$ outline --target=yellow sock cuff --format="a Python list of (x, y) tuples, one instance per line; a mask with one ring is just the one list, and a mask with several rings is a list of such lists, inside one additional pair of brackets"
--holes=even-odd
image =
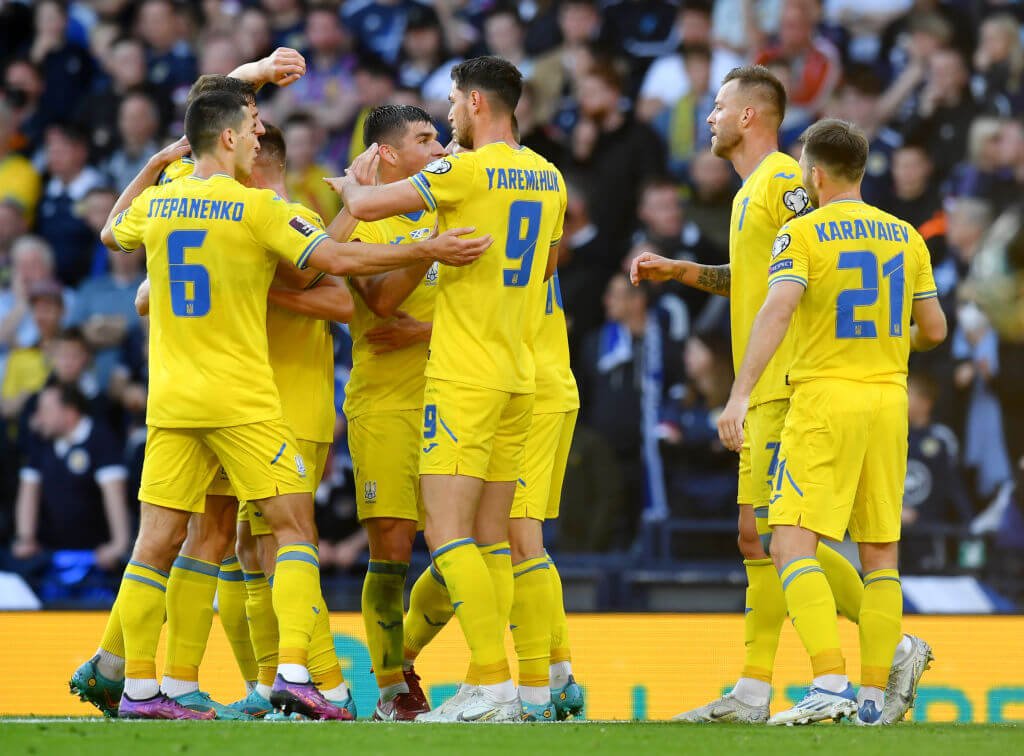
[(327, 670), (322, 674), (314, 678), (312, 678), (317, 687), (323, 690), (330, 690), (337, 687), (345, 681), (339, 666), (336, 664)]
[(833, 674), (838, 675), (845, 675), (846, 671), (845, 661), (840, 649), (828, 649), (817, 654), (811, 657), (812, 671), (814, 677)]
[(241, 566), (236, 556), (223, 561), (220, 566), (220, 570), (217, 579), (229, 582), (242, 582), (244, 578)]
[(507, 556), (511, 559), (511, 551), (509, 541), (503, 541), (492, 544), (481, 545), (477, 546), (481, 554), (485, 557), (493, 555), (494, 556)]
[[(463, 538), (447, 542), (436, 549), (431, 555), (432, 561), (437, 564), (436, 560), (441, 556), (450, 552), (456, 549), (467, 547), (477, 547), (473, 538)], [(440, 565), (438, 565), (438, 572), (443, 575)]]
[(276, 664), (273, 666), (260, 666), (258, 672), (257, 681), (259, 684), (272, 686), (275, 681), (276, 675)]
[(471, 661), (466, 672), (465, 682), (470, 685), (481, 685), (479, 667), (473, 663)]
[(507, 661), (502, 661), (491, 664), (476, 666), (476, 675), (478, 682), (475, 684), (482, 685), (492, 685), (504, 682), (511, 679), (511, 675)]
[(565, 647), (558, 648), (552, 648), (550, 652), (550, 664), (554, 664), (564, 662), (570, 662), (571, 658), (570, 649)]
[(772, 681), (772, 675), (770, 670), (754, 666), (744, 666), (741, 673), (741, 677), (762, 681), (770, 684)]
[(873, 687), (885, 690), (891, 670), (891, 667), (884, 667), (862, 666), (861, 674), (861, 686)]
[(539, 570), (546, 570), (550, 569), (551, 563), (546, 557), (539, 557), (537, 558), (529, 559), (514, 565), (513, 566), (513, 574), (514, 578), (519, 578), (525, 574)]
[(378, 688), (386, 687), (404, 682), (404, 673), (400, 670), (397, 671), (377, 674), (376, 677)]
[(220, 566), (210, 562), (185, 556), (179, 556), (173, 561), (172, 571), (179, 570), (216, 579), (220, 571)]
[(173, 665), (168, 664), (165, 668), (165, 675), (176, 680), (198, 682), (198, 668), (193, 666)]
[(873, 583), (884, 581), (894, 581), (900, 583), (899, 573), (897, 569), (886, 568), (873, 571), (865, 574), (863, 582), (865, 587)]
[(745, 567), (759, 567), (774, 566), (773, 560), (770, 558), (766, 558), (762, 559), (744, 559), (743, 563)]
[(166, 593), (167, 583), (170, 574), (140, 562), (130, 561), (125, 570), (123, 578), (156, 588)]
[(125, 666), (125, 677), (133, 679), (156, 679), (156, 668), (155, 661), (148, 660), (126, 659)]
[(278, 563), (286, 561), (298, 561), (308, 563), (319, 569), (318, 549), (315, 545), (307, 543), (284, 544), (278, 549), (276, 561)]
[(404, 580), (408, 572), (409, 564), (410, 563), (384, 560), (377, 560), (371, 559), (368, 563), (367, 572), (375, 574), (400, 576)]
[(247, 589), (257, 590), (265, 586), (269, 586), (268, 580), (263, 572), (253, 572), (243, 571), (242, 574)]
[(278, 656), (278, 664), (296, 664), (306, 667), (308, 659), (308, 650), (301, 648), (280, 648)]
[(815, 573), (825, 574), (816, 558), (810, 557), (794, 559), (786, 565), (780, 573), (780, 577), (784, 592), (793, 581), (803, 575)]

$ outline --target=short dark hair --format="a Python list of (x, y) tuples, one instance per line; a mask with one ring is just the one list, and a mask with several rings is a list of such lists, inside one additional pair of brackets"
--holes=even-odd
[(368, 115), (364, 123), (363, 136), (363, 142), (367, 145), (375, 143), (392, 143), (388, 140), (396, 140), (403, 136), (409, 124), (418, 123), (433, 123), (427, 111), (417, 106), (388, 104), (374, 108)]
[(80, 415), (87, 416), (91, 414), (91, 407), (89, 401), (84, 394), (76, 385), (68, 383), (54, 383), (43, 388), (43, 391), (52, 389), (56, 391), (59, 401), (63, 406), (75, 409)]
[(608, 87), (620, 93), (624, 92), (626, 77), (614, 58), (605, 57), (596, 60), (592, 66), (587, 70), (585, 75), (594, 77), (598, 79)]
[(777, 113), (780, 125), (785, 116), (787, 101), (786, 91), (779, 79), (767, 68), (761, 65), (747, 65), (732, 69), (723, 79), (723, 85), (735, 80), (743, 90), (754, 89)]
[(91, 354), (92, 349), (81, 328), (74, 326), (70, 326), (62, 329), (59, 333), (56, 340), (61, 341), (74, 342), (78, 344), (85, 350)]
[(511, 62), (496, 56), (482, 56), (466, 60), (454, 66), (451, 71), (451, 77), (457, 88), (463, 92), (468, 92), (473, 89), (482, 90), (494, 96), (500, 105), (510, 113), (515, 110), (522, 92), (523, 78), (522, 73)]
[(256, 97), (256, 87), (250, 82), (224, 75), (214, 74), (203, 74), (195, 81), (189, 91), (186, 100), (186, 108), (199, 96), (215, 92), (225, 92), (237, 94), (250, 104), (254, 104)]
[(224, 91), (204, 93), (193, 100), (187, 109), (185, 117), (185, 132), (194, 155), (201, 156), (213, 148), (225, 128), (238, 128), (244, 115), (243, 110), (249, 106), (247, 102), (240, 94)]
[(858, 182), (863, 176), (868, 156), (869, 147), (867, 139), (861, 130), (852, 123), (838, 119), (824, 119), (813, 124), (804, 131), (800, 138), (808, 164), (822, 166), (831, 176), (853, 182)]
[(285, 139), (282, 130), (278, 127), (264, 121), (265, 133), (259, 137), (260, 150), (258, 158), (263, 162), (274, 161), (284, 165), (287, 158), (287, 151)]
[(688, 58), (695, 57), (699, 57), (704, 59), (710, 61), (712, 57), (712, 50), (709, 45), (702, 43), (687, 44), (682, 48), (681, 55), (685, 63)]
[(929, 373), (918, 370), (913, 370), (908, 375), (908, 386), (912, 385), (930, 401), (933, 403), (937, 401), (940, 392), (938, 383), (934, 377)]
[(80, 125), (70, 122), (57, 122), (52, 124), (47, 128), (47, 132), (53, 132), (58, 133), (67, 140), (79, 146), (88, 148), (90, 141), (89, 136), (86, 132)]

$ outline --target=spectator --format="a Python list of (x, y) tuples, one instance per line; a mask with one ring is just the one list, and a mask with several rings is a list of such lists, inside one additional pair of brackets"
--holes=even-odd
[[(117, 364), (110, 375), (108, 395), (112, 405), (112, 415), (118, 418), (119, 422), (115, 424), (115, 429), (119, 434), (123, 433), (129, 440), (129, 448), (139, 445), (144, 445), (146, 428), (145, 417), (148, 388), (148, 346), (149, 324), (148, 318), (141, 318), (138, 322), (140, 327), (130, 330), (122, 345)], [(136, 472), (141, 472), (141, 465)]]
[[(590, 213), (613, 249), (621, 255), (626, 251), (635, 216), (639, 187), (645, 179), (660, 172), (664, 165), (664, 149), (657, 135), (645, 124), (635, 121), (631, 114), (620, 111), (620, 100), (623, 94), (623, 80), (613, 65), (599, 64), (588, 71), (580, 81), (578, 94), (581, 117), (572, 134), (571, 145), (574, 171), (583, 186), (587, 187)], [(607, 190), (614, 185), (615, 191)]]
[(309, 43), (306, 75), (290, 86), (280, 91), (274, 99), (273, 111), (278, 122), (282, 123), (295, 112), (304, 112), (316, 119), (320, 126), (330, 132), (337, 132), (351, 123), (359, 108), (353, 77), (357, 62), (348, 32), (344, 29), (337, 14), (326, 5), (311, 9), (306, 22), (306, 33)]
[(682, 400), (668, 402), (663, 410), (660, 430), (662, 455), (666, 462), (667, 480), (673, 515), (683, 517), (725, 518), (733, 515), (737, 493), (737, 458), (721, 445), (715, 421), (727, 402), (733, 379), (731, 347), (728, 333), (710, 329), (692, 334), (686, 342), (684, 360), (687, 383)]
[[(685, 96), (691, 94), (698, 98), (705, 96), (712, 88), (716, 90), (730, 70), (743, 64), (745, 58), (726, 48), (712, 46), (710, 3), (698, 1), (681, 4), (677, 15), (676, 34), (680, 45), (679, 49), (654, 61), (646, 73), (640, 90), (637, 111), (638, 117), (649, 122), (675, 106)], [(709, 50), (709, 69), (695, 83), (690, 79), (691, 71), (686, 62), (685, 55), (694, 46)], [(704, 113), (705, 118), (710, 109)]]
[(228, 75), (240, 65), (245, 62), (240, 56), (232, 34), (227, 30), (208, 34), (204, 37), (201, 45), (198, 64), (199, 74)]
[(600, 329), (587, 336), (577, 377), (581, 385), (583, 422), (601, 435), (616, 453), (631, 505), (618, 516), (619, 548), (627, 548), (635, 537), (641, 517), (660, 518), (667, 514), (663, 472), (657, 437), (658, 412), (674, 384), (681, 383), (682, 342), (671, 340), (652, 299), (653, 292), (646, 286), (632, 287), (624, 274), (616, 274), (608, 283), (604, 299), (606, 322)]
[(271, 53), (274, 47), (269, 16), (260, 6), (248, 6), (239, 15), (236, 27), (235, 40), (241, 59), (250, 61), (262, 59)]
[(566, 106), (566, 100), (571, 100), (572, 83), (581, 76), (583, 68), (582, 61), (589, 60), (588, 46), (597, 39), (601, 28), (601, 18), (596, 0), (567, 0), (558, 6), (558, 23), (562, 38), (561, 44), (536, 59), (531, 82), (535, 92), (534, 117), (537, 122), (546, 123), (552, 119), (558, 110)]
[(901, 46), (893, 53), (899, 62), (893, 67), (891, 83), (883, 95), (879, 104), (879, 120), (884, 123), (892, 121), (901, 124), (910, 119), (916, 106), (916, 95), (922, 87), (927, 75), (929, 59), (937, 52), (950, 46), (953, 35), (953, 29), (948, 21), (940, 13), (925, 13), (910, 19), (904, 32), (900, 34)]
[(409, 8), (398, 71), (398, 82), (401, 87), (418, 91), (429, 106), (428, 111), (437, 121), (446, 122), (449, 105), (448, 98), (451, 82), (449, 70), (462, 59), (448, 56), (442, 28), (435, 12), (427, 6), (414, 5)]
[(175, 102), (184, 102), (185, 96), (198, 75), (196, 59), (186, 35), (185, 20), (174, 0), (143, 0), (138, 12), (137, 31), (147, 47), (147, 64), (149, 81), (153, 84), (164, 88), (170, 92)]
[(263, 8), (271, 24), (271, 47), (286, 47), (299, 50), (305, 49), (307, 41), (304, 33), (308, 27), (302, 0), (260, 0)]
[(61, 287), (56, 282), (44, 281), (35, 284), (29, 292), (28, 298), (36, 331), (40, 334), (38, 341), (31, 346), (13, 349), (6, 362), (0, 393), (0, 414), (9, 420), (17, 417), (28, 399), (43, 387), (51, 369), (54, 347), (64, 313), (64, 308)]
[(692, 160), (690, 173), (692, 194), (686, 205), (686, 216), (694, 221), (704, 235), (719, 249), (728, 249), (728, 245), (732, 200), (736, 184), (736, 179), (728, 162), (717, 157), (708, 150), (700, 153)]
[(1000, 13), (984, 20), (981, 25), (979, 42), (973, 59), (975, 72), (972, 81), (972, 92), (978, 100), (1004, 116), (1020, 115), (1024, 107), (1024, 47), (1021, 40), (1021, 28), (1017, 18), (1007, 13)]
[(288, 153), (286, 183), (291, 201), (303, 204), (317, 212), (328, 224), (341, 208), (339, 196), (323, 181), (323, 177), (333, 174), (332, 169), (317, 161), (318, 153), (323, 146), (323, 132), (318, 123), (310, 117), (301, 113), (293, 116), (285, 123), (285, 130)]
[[(99, 90), (84, 98), (75, 116), (75, 122), (89, 133), (92, 153), (95, 158), (107, 158), (118, 145), (118, 119), (122, 100), (127, 94), (142, 91), (147, 92), (156, 103), (167, 103), (169, 96), (165, 89), (147, 82), (146, 54), (144, 45), (137, 38), (123, 37), (114, 42), (111, 48), (107, 70), (110, 76), (109, 82)], [(160, 123), (166, 123), (170, 116), (170, 108), (159, 104)]]
[(29, 221), (34, 217), (41, 190), (41, 178), (29, 160), (12, 150), (17, 128), (14, 111), (5, 99), (0, 96), (0, 200), (16, 202), (22, 209)]
[(944, 179), (961, 156), (966, 152), (968, 130), (971, 122), (977, 114), (977, 106), (969, 89), (969, 72), (965, 61), (960, 52), (952, 48), (947, 48), (933, 54), (928, 61), (928, 74), (923, 88), (917, 98), (915, 112), (902, 129), (909, 139), (922, 142), (934, 160), (937, 179)]
[(954, 167), (944, 193), (953, 197), (970, 197), (984, 200), (993, 206), (994, 213), (998, 214), (1017, 198), (1019, 189), (1012, 177), (1001, 164), (1003, 149), (1004, 125), (1002, 120), (989, 116), (981, 116), (972, 121), (969, 132), (967, 160)]
[(784, 61), (789, 70), (791, 87), (788, 91), (790, 105), (787, 109), (787, 116), (790, 112), (806, 120), (813, 120), (821, 113), (841, 78), (841, 65), (838, 53), (832, 43), (816, 34), (815, 27), (821, 14), (816, 0), (784, 0), (777, 43), (760, 52), (755, 61), (766, 65), (777, 60)]
[(108, 269), (109, 252), (100, 240), (100, 233), (108, 218), (119, 195), (118, 191), (108, 186), (101, 186), (90, 190), (83, 199), (75, 208), (76, 215), (82, 219), (94, 233), (95, 241), (93, 249), (90, 273), (90, 278), (104, 275)]
[(15, 59), (7, 64), (4, 77), (4, 98), (13, 111), (13, 118), (18, 127), (13, 137), (13, 148), (29, 155), (41, 146), (46, 125), (58, 119), (58, 114), (45, 111), (42, 106), (42, 98), (44, 91), (44, 82), (40, 73), (32, 63), (23, 59)]
[(602, 47), (627, 56), (631, 66), (633, 85), (628, 89), (635, 92), (643, 72), (654, 59), (672, 53), (678, 44), (678, 40), (675, 22), (678, 4), (667, 0), (620, 0), (604, 4), (601, 40)]
[(100, 420), (90, 416), (86, 399), (74, 387), (52, 386), (42, 392), (34, 423), (43, 441), (32, 445), (30, 456), (21, 471), (16, 506), (16, 539), (11, 552), (17, 559), (27, 559), (42, 551), (93, 549), (96, 566), (108, 571), (115, 571), (127, 556), (131, 538), (125, 483), (127, 471), (123, 464), (120, 444)]
[(47, 129), (46, 146), (47, 180), (39, 213), (38, 231), (51, 245), (55, 254), (56, 276), (64, 285), (75, 286), (89, 273), (95, 239), (91, 230), (74, 212), (74, 205), (85, 197), (89, 190), (104, 183), (102, 173), (87, 164), (88, 144), (86, 135), (75, 126), (59, 125)]
[(88, 51), (77, 44), (69, 41), (67, 36), (68, 18), (66, 4), (57, 0), (43, 0), (35, 4), (35, 34), (27, 56), (42, 74), (43, 90), (39, 106), (42, 111), (54, 119), (63, 114), (74, 111), (79, 101), (89, 90), (94, 66)]
[(363, 125), (367, 116), (374, 108), (389, 102), (395, 93), (396, 82), (394, 69), (377, 61), (365, 60), (358, 65), (355, 76), (355, 86), (359, 107), (359, 111), (353, 127), (346, 165), (367, 148), (363, 140)]
[[(0, 292), (0, 348), (5, 352), (13, 348), (30, 347), (38, 342), (40, 334), (31, 311), (30, 293), (37, 285), (51, 282), (54, 274), (54, 262), (52, 249), (41, 237), (29, 235), (18, 238), (11, 247), (12, 268), (10, 289)], [(73, 294), (65, 289), (62, 294), (64, 312), (69, 313), (74, 301)]]
[(845, 42), (845, 58), (856, 63), (870, 64), (878, 59), (881, 46), (880, 35), (891, 23), (905, 14), (913, 4), (913, 0), (824, 0), (824, 15), (827, 23), (840, 30), (847, 38)]
[(342, 15), (346, 25), (367, 49), (386, 62), (393, 65), (398, 61), (407, 15), (417, 4), (414, 0), (359, 0), (343, 4)]
[(671, 106), (662, 110), (652, 119), (652, 125), (668, 147), (668, 169), (678, 180), (685, 180), (689, 173), (689, 162), (698, 151), (710, 149), (711, 135), (705, 119), (714, 107), (715, 92), (711, 85), (711, 52), (706, 45), (695, 44), (685, 48), (681, 55), (686, 72), (689, 90)]
[(69, 321), (72, 325), (80, 328), (90, 348), (95, 351), (95, 362), (97, 381), (102, 388), (106, 386), (119, 358), (122, 345), (131, 331), (138, 329), (140, 322), (135, 310), (134, 301), (137, 288), (145, 277), (143, 268), (144, 258), (136, 253), (128, 255), (110, 251), (109, 256), (110, 273), (89, 279), (79, 288)]
[(159, 150), (158, 138), (160, 123), (158, 107), (152, 98), (143, 91), (139, 90), (128, 94), (123, 98), (118, 109), (118, 129), (120, 146), (105, 163), (104, 169), (118, 190), (123, 190), (141, 170), (152, 155)]
[(519, 131), (518, 142), (539, 154), (557, 165), (563, 163), (565, 158), (565, 151), (563, 145), (554, 137), (552, 128), (546, 124), (537, 120), (535, 104), (535, 87), (531, 81), (524, 81), (521, 96), (515, 111), (515, 116)]
[(534, 60), (527, 55), (525, 44), (526, 30), (521, 18), (514, 6), (502, 5), (487, 15), (484, 21), (484, 41), (488, 53), (505, 59), (516, 65), (526, 80), (530, 79), (534, 69)]
[(12, 263), (12, 251), (14, 242), (28, 231), (28, 223), (25, 210), (22, 205), (12, 198), (2, 198), (0, 202), (0, 289), (9, 288)]
[(751, 50), (761, 49), (766, 45), (768, 38), (778, 33), (782, 4), (781, 0), (715, 0), (713, 4), (712, 17), (712, 37), (714, 45), (723, 47), (745, 58)]
[(903, 534), (900, 552), (901, 570), (905, 572), (935, 571), (945, 567), (947, 556), (943, 549), (937, 552), (927, 530), (929, 525), (969, 524), (973, 510), (959, 471), (959, 446), (956, 436), (949, 428), (933, 421), (932, 415), (938, 395), (938, 385), (926, 374), (914, 372), (908, 375), (909, 439), (907, 472), (902, 512)]
[[(889, 79), (897, 79), (913, 61), (924, 62), (938, 49), (951, 46), (968, 56), (975, 47), (975, 22), (967, 5), (936, 0), (914, 0), (912, 8), (889, 25), (882, 34), (878, 62), (879, 67), (888, 67)], [(925, 28), (931, 30), (925, 34), (938, 35), (933, 41), (922, 46), (922, 32)]]
[[(933, 179), (934, 169), (931, 155), (923, 145), (911, 142), (902, 146), (892, 154), (892, 180), (891, 193), (885, 200), (885, 207), (896, 216), (909, 222), (925, 235), (928, 230), (925, 225), (934, 220), (941, 220), (943, 214), (942, 201), (938, 185)], [(926, 242), (933, 234), (927, 234)]]
[(611, 251), (588, 214), (586, 199), (574, 182), (567, 182), (567, 203), (562, 238), (559, 246), (557, 270), (565, 308), (571, 355), (577, 356), (583, 337), (600, 326), (604, 318), (602, 306), (597, 293), (603, 291), (614, 268), (615, 262)]

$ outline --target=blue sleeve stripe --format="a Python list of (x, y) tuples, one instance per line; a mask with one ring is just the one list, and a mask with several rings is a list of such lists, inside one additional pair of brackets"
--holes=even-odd
[(807, 288), (807, 280), (801, 277), (793, 275), (783, 275), (775, 277), (769, 281), (769, 287), (783, 281), (789, 281), (799, 283), (805, 288)]
[(915, 293), (913, 297), (914, 300), (920, 300), (939, 297), (938, 296), (937, 290), (924, 291), (926, 292)]
[(329, 238), (326, 233), (321, 233), (310, 242), (295, 263), (299, 269), (305, 269), (307, 266), (307, 262), (314, 249), (321, 243)]
[(410, 178), (411, 183), (417, 190), (424, 200), (431, 212), (435, 212), (437, 208), (436, 200), (433, 197), (426, 179), (420, 174), (416, 174)]

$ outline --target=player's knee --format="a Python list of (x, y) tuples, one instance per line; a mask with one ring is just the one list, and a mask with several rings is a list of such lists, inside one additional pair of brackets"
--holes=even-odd
[(255, 539), (247, 529), (244, 535), (240, 528), (235, 544), (235, 553), (243, 570), (250, 572), (257, 572), (261, 571), (259, 556)]
[(538, 558), (545, 555), (542, 526), (541, 522), (527, 518), (518, 518), (509, 521), (509, 541), (513, 563), (519, 563), (526, 560)]
[(370, 555), (370, 559), (403, 562), (407, 562), (411, 559), (412, 548), (416, 533), (416, 523), (409, 520), (380, 518), (367, 521), (367, 529)]
[(183, 521), (179, 524), (160, 528), (149, 528), (140, 530), (133, 550), (132, 559), (164, 571), (168, 571), (181, 550), (187, 536), (187, 521)]

